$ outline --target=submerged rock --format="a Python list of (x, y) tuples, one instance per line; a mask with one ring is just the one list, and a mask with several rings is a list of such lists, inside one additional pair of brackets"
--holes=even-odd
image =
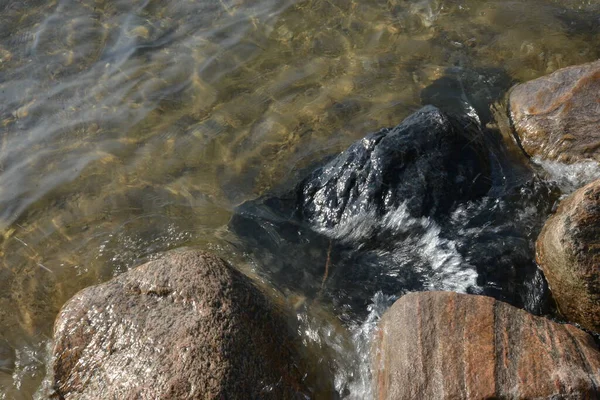
[(490, 107), (502, 98), (514, 83), (504, 69), (498, 68), (479, 68), (473, 69), (458, 67), (451, 67), (444, 70), (444, 75), (434, 81), (422, 90), (420, 96), (423, 104), (431, 104), (447, 112), (455, 114), (475, 113), (483, 126), (493, 120), (493, 116)]
[(144, 264), (105, 283), (82, 290), (64, 306), (56, 321), (53, 354), (54, 383), (57, 397), (62, 399), (147, 398), (165, 399), (178, 398), (225, 398), (229, 399), (256, 398), (297, 398), (302, 390), (302, 373), (298, 368), (296, 355), (286, 323), (278, 311), (246, 277), (216, 256), (197, 251), (169, 252), (164, 258)]
[(396, 302), (382, 317), (373, 347), (373, 380), (377, 399), (590, 399), (600, 397), (600, 353), (591, 336), (571, 325), (561, 325), (540, 317), (536, 317), (516, 308), (488, 297), (442, 292), (410, 293)]
[(600, 60), (587, 64), (563, 68), (547, 76), (516, 86), (509, 94), (510, 112), (516, 133), (524, 150), (528, 155), (545, 160), (554, 160), (570, 164), (588, 159), (600, 162), (600, 94)]
[(600, 332), (600, 179), (578, 190), (561, 203), (556, 213), (548, 219), (537, 241), (537, 262), (547, 278), (551, 291), (561, 313), (571, 321), (576, 322), (593, 331)]

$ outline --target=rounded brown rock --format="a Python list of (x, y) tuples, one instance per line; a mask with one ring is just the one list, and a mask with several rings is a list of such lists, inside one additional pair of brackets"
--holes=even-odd
[(568, 319), (596, 332), (600, 332), (600, 179), (579, 189), (561, 203), (556, 213), (548, 219), (540, 234), (536, 243), (536, 261), (543, 271), (560, 312)]
[(63, 307), (56, 321), (52, 363), (55, 397), (61, 399), (234, 399), (265, 398), (282, 399), (303, 398), (302, 372), (289, 328), (281, 312), (242, 274), (216, 256), (203, 252), (186, 250), (170, 252), (166, 256), (133, 269), (105, 283), (82, 290)]
[(589, 159), (600, 162), (600, 94), (600, 60), (591, 63), (560, 69), (551, 74), (516, 86), (510, 91), (509, 98), (510, 114), (517, 137), (523, 149), (529, 156), (547, 160), (558, 161), (570, 164)]

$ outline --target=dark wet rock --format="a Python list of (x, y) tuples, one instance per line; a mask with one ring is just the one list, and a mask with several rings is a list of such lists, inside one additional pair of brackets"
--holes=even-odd
[(477, 285), (482, 289), (474, 293), (490, 296), (537, 315), (553, 312), (553, 305), (544, 276), (535, 263), (535, 240), (560, 193), (556, 187), (538, 178), (523, 175), (519, 178), (527, 180), (512, 187), (504, 187), (505, 192), (497, 196), (488, 196), (480, 201), (470, 203), (453, 213), (451, 220), (444, 226), (447, 236), (455, 241), (458, 251), (464, 258), (467, 263), (475, 267), (478, 274)]
[[(393, 232), (381, 224), (395, 225), (394, 220), (406, 219), (408, 225), (427, 230), (417, 219), (424, 217), (432, 220), (444, 219), (451, 210), (467, 200), (481, 198), (491, 187), (489, 156), (478, 124), (472, 119), (451, 116), (432, 106), (426, 106), (394, 128), (381, 130), (358, 141), (325, 165), (316, 169), (292, 189), (280, 195), (274, 194), (240, 205), (230, 223), (231, 230), (244, 241), (245, 246), (276, 281), (313, 293), (319, 290), (324, 277), (333, 286), (340, 281), (340, 290), (349, 293), (353, 284), (383, 290), (398, 291), (398, 279), (403, 281), (402, 287), (421, 287), (428, 284), (409, 269), (406, 256), (402, 266), (380, 265), (381, 251), (372, 247), (391, 246), (385, 251), (390, 262), (394, 246), (388, 236), (410, 237), (409, 231)], [(404, 270), (400, 277), (392, 271), (375, 270), (388, 268)], [(415, 259), (413, 265), (416, 269), (425, 262)]]
[(239, 206), (228, 225), (235, 236), (231, 239), (242, 252), (250, 255), (265, 278), (281, 289), (290, 289), (311, 297), (318, 296), (332, 302), (344, 314), (346, 309), (365, 310), (376, 292), (399, 295), (408, 291), (447, 290), (489, 295), (538, 314), (548, 311), (547, 285), (534, 260), (534, 243), (557, 194), (548, 184), (533, 178), (531, 171), (521, 166), (515, 167), (495, 142), (491, 143), (488, 133), (471, 120), (466, 126), (463, 119), (452, 117), (433, 107), (426, 107), (395, 128), (369, 135), (323, 166), (316, 169), (292, 189), (285, 188)]
[(286, 323), (280, 313), (246, 277), (217, 257), (206, 253), (188, 250), (168, 253), (164, 258), (144, 264), (105, 283), (82, 290), (63, 307), (56, 321), (53, 368), (56, 397), (63, 399), (150, 398), (162, 399), (181, 398), (225, 398), (229, 399), (256, 398), (297, 398), (302, 388), (302, 373), (298, 370), (296, 355)]
[(560, 312), (568, 319), (596, 332), (600, 332), (600, 179), (578, 190), (561, 203), (556, 213), (548, 219), (537, 241), (537, 260), (547, 279)]
[(461, 119), (446, 114), (432, 106), (427, 106), (410, 116), (395, 128), (385, 129), (369, 135), (355, 143), (328, 164), (316, 170), (296, 188), (297, 199), (296, 210), (299, 220), (305, 221), (316, 227), (332, 227), (343, 221), (363, 213), (374, 212), (378, 217), (404, 204), (413, 216), (438, 216), (446, 213), (459, 202), (483, 196), (490, 188), (489, 174), (490, 162), (477, 123), (467, 118)]
[(569, 164), (586, 159), (592, 159), (600, 162), (600, 131), (598, 127), (600, 123), (600, 61), (561, 69), (547, 76), (516, 86), (509, 94), (510, 113), (516, 133), (525, 152), (530, 156), (548, 160), (555, 160)]
[(373, 376), (376, 399), (594, 399), (600, 397), (600, 353), (592, 337), (571, 325), (561, 325), (544, 318), (538, 317), (488, 297), (442, 292), (410, 293), (396, 302), (382, 317), (373, 346)]

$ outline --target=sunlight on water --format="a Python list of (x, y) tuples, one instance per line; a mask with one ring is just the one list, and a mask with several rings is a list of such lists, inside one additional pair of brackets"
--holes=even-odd
[[(27, 399), (36, 391), (45, 372), (44, 348), (52, 334), (53, 320), (62, 304), (81, 288), (104, 281), (164, 251), (186, 245), (211, 249), (235, 263), (248, 261), (234, 251), (223, 234), (235, 206), (285, 182), (294, 182), (306, 168), (324, 157), (337, 153), (368, 132), (396, 124), (421, 105), (422, 91), (444, 76), (465, 73), (480, 80), (481, 95), (492, 98), (503, 91), (500, 81), (525, 81), (569, 65), (599, 58), (598, 1), (529, 0), (525, 1), (349, 0), (0, 0), (0, 311), (0, 398)], [(411, 241), (427, 272), (429, 288), (460, 290), (479, 285), (471, 260), (460, 255), (461, 240), (444, 236), (432, 221), (409, 219), (400, 210), (378, 222), (393, 231), (412, 227), (424, 233)], [(362, 371), (347, 367), (366, 355), (363, 342), (372, 319), (343, 327), (349, 332), (348, 359), (339, 363), (335, 386), (349, 398), (361, 398)], [(369, 234), (368, 218), (350, 222), (329, 234), (347, 238)], [(386, 301), (374, 297), (373, 311)], [(323, 335), (322, 327), (316, 326), (314, 335)], [(383, 256), (402, 257), (401, 251)]]

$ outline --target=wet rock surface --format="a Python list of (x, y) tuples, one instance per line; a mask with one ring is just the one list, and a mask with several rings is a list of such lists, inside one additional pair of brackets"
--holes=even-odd
[(247, 278), (220, 259), (207, 253), (187, 250), (169, 253), (163, 258), (140, 266), (106, 283), (84, 289), (71, 299), (63, 308), (56, 320), (53, 369), (56, 398), (62, 399), (199, 398), (297, 398), (302, 390), (302, 376), (286, 323), (280, 313)]
[(406, 119), (395, 128), (382, 130), (363, 138), (326, 165), (316, 170), (300, 184), (296, 191), (298, 197), (296, 208), (299, 219), (317, 227), (331, 227), (360, 214), (372, 212), (380, 216), (404, 203), (412, 216), (438, 216), (447, 212), (459, 202), (480, 197), (490, 189), (489, 175), (490, 161), (476, 122), (467, 118), (460, 119), (449, 115), (432, 106), (426, 106)]
[[(232, 231), (244, 240), (244, 248), (250, 251), (276, 282), (312, 293), (319, 291), (325, 280), (343, 297), (352, 297), (360, 303), (365, 302), (378, 290), (395, 292), (400, 287), (423, 288), (426, 282), (408, 266), (412, 263), (427, 264), (416, 255), (393, 255), (390, 248), (381, 253), (382, 248), (393, 246), (393, 236), (409, 237), (409, 231), (400, 226), (404, 222), (408, 228), (420, 229), (422, 233), (462, 202), (483, 196), (490, 188), (490, 161), (477, 123), (473, 119), (452, 117), (432, 106), (426, 106), (394, 128), (381, 130), (358, 141), (328, 163), (317, 168), (291, 190), (244, 203), (237, 210), (229, 225)], [(401, 274), (381, 270), (399, 268), (393, 258), (405, 258)]]
[(537, 260), (547, 279), (554, 298), (561, 313), (571, 321), (576, 322), (593, 331), (600, 332), (600, 179), (583, 187), (561, 202), (557, 212), (548, 219), (537, 241)]
[(315, 170), (290, 189), (284, 188), (239, 206), (229, 224), (236, 244), (244, 253), (249, 254), (269, 281), (281, 288), (289, 288), (309, 296), (323, 295), (340, 308), (365, 309), (374, 293), (402, 294), (407, 291), (445, 290), (486, 294), (539, 314), (546, 305), (546, 283), (535, 265), (533, 241), (539, 232), (555, 195), (552, 188), (521, 167), (516, 168), (489, 140), (488, 133), (469, 117), (455, 117), (428, 105), (397, 126), (369, 135), (355, 143), (347, 150)]
[(554, 160), (570, 164), (587, 159), (591, 159), (600, 162), (600, 132), (598, 128), (600, 121), (600, 61), (564, 68), (546, 76), (516, 86), (510, 93), (509, 99), (511, 116), (517, 136), (525, 152), (530, 156), (548, 160)]
[(444, 292), (410, 293), (396, 302), (382, 317), (373, 349), (374, 386), (377, 399), (590, 399), (600, 397), (600, 353), (591, 336), (571, 325), (560, 325), (544, 318), (534, 316), (492, 298)]

